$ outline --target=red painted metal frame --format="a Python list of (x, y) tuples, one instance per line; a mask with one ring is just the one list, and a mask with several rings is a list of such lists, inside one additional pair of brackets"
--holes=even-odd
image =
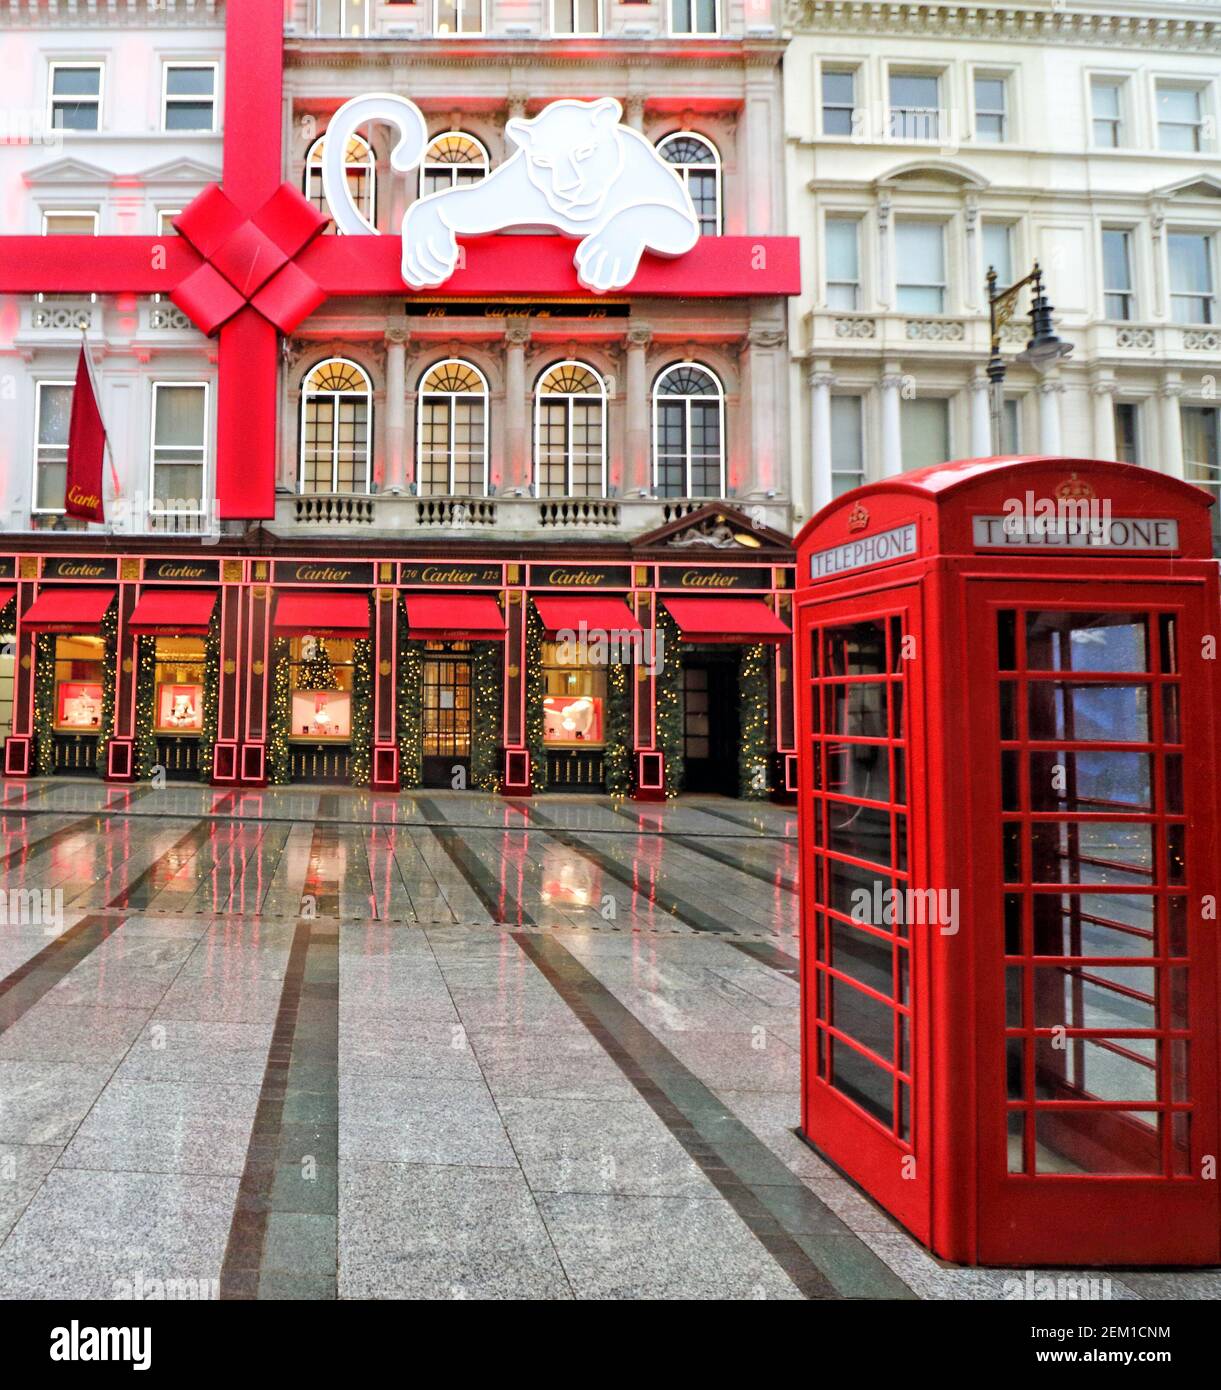
[[(1214, 774), (1221, 760), (1221, 677), (1202, 649), (1221, 608), (1217, 564), (1211, 557), (1207, 494), (1174, 478), (1125, 465), (1074, 459), (971, 460), (873, 484), (838, 499), (812, 520), (798, 538), (797, 638), (799, 809), (803, 929), (802, 980), (803, 1130), (940, 1255), (966, 1263), (1036, 1265), (1213, 1264), (1221, 1260), (1221, 1194), (1205, 1163), (1221, 1141), (1221, 961), (1205, 904), (1221, 897), (1221, 791)], [(995, 632), (987, 626), (998, 605), (1020, 608), (1030, 602), (1060, 611), (1179, 611), (1182, 702), (1186, 746), (1187, 896), (1190, 912), (1191, 1150), (1186, 1172), (1172, 1176), (1009, 1174), (1005, 1160), (1004, 964)], [(959, 931), (950, 935), (928, 926), (918, 948), (927, 972), (923, 995), (930, 1038), (924, 1077), (931, 1104), (931, 1154), (911, 1177), (930, 1183), (931, 1203), (927, 1227), (906, 1209), (893, 1173), (880, 1172), (860, 1138), (868, 1121), (838, 1096), (832, 1108), (811, 1067), (814, 969), (806, 943), (814, 908), (805, 870), (814, 853), (810, 808), (812, 783), (809, 631), (813, 626), (897, 603), (904, 589), (919, 592), (922, 628), (909, 683), (924, 691), (924, 716), (912, 720), (911, 808), (925, 818), (913, 825), (914, 887), (960, 891)], [(972, 517), (1001, 514), (1011, 499), (1056, 497), (1058, 487), (1085, 484), (1111, 504), (1113, 517), (1170, 517), (1178, 520), (1178, 548), (1170, 553), (1019, 550), (999, 554), (973, 551)], [(809, 582), (811, 554), (909, 524), (917, 527), (915, 555)]]
[[(283, 7), (269, 0), (227, 0), (223, 189), (210, 185), (175, 221), (178, 237), (0, 237), (0, 294), (59, 292), (166, 294), (205, 332), (219, 335), (216, 466), (217, 503), (221, 519), (274, 518), (279, 334), (290, 332), (330, 295), (412, 295), (401, 279), (399, 236), (319, 237), (325, 221), (293, 186), (282, 181)], [(796, 294), (801, 286), (797, 238), (709, 237), (676, 262), (646, 256), (630, 288), (635, 295), (694, 298)], [(465, 264), (445, 286), (446, 294), (477, 296), (515, 294), (588, 297), (575, 278), (572, 241), (559, 236), (499, 236), (470, 239), (465, 246)]]

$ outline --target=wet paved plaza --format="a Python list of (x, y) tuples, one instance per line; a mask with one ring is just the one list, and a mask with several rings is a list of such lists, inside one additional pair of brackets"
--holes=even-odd
[[(321, 789), (108, 788), (90, 780), (3, 785), (0, 969), (0, 1290), (6, 1298), (149, 1297), (459, 1298), (463, 1297), (1010, 1298), (1026, 1272), (962, 1270), (931, 1257), (797, 1138), (799, 1080), (795, 816), (785, 808), (703, 797), (657, 807), (590, 797), (516, 801), (447, 793), (388, 796)], [(1221, 1297), (1218, 1273), (1101, 1273), (1111, 1298)]]

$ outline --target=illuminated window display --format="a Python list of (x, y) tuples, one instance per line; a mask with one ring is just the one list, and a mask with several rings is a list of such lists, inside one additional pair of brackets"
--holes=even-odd
[(99, 636), (57, 636), (55, 644), (55, 727), (61, 731), (97, 733), (100, 729), (103, 693), (104, 640)]
[(352, 670), (354, 643), (353, 639), (319, 638), (308, 635), (291, 639), (291, 741), (317, 741), (348, 742), (351, 734), (351, 708)]
[(588, 664), (585, 643), (543, 643), (542, 661), (544, 673), (544, 742), (551, 746), (603, 746), (603, 714), (606, 691), (606, 671)]
[(160, 637), (155, 639), (155, 683), (156, 689), (154, 722), (155, 732), (198, 737), (203, 725), (204, 643), (201, 638), (178, 638)]

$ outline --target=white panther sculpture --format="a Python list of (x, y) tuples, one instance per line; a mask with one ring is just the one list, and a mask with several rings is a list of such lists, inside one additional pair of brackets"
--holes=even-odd
[[(509, 119), (505, 132), (519, 149), (480, 183), (451, 187), (421, 198), (410, 206), (402, 224), (404, 282), (417, 289), (439, 286), (453, 274), (459, 261), (458, 235), (485, 235), (511, 228), (548, 229), (580, 240), (573, 259), (581, 286), (598, 294), (622, 289), (630, 283), (646, 250), (661, 256), (682, 256), (700, 237), (699, 223), (685, 184), (642, 134), (620, 124), (622, 106), (611, 97), (590, 101), (557, 99), (531, 119)], [(325, 197), (338, 228), (349, 235), (375, 232), (356, 207), (344, 168), (344, 155), (353, 132), (371, 121), (381, 121), (396, 127), (400, 136), (390, 155), (391, 168), (402, 173), (417, 168), (428, 146), (427, 126), (419, 109), (404, 97), (382, 92), (353, 99), (337, 110), (325, 133), (322, 174)]]

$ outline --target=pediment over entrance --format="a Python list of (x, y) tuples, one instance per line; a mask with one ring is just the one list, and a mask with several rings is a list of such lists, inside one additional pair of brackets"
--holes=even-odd
[(724, 552), (787, 551), (791, 549), (790, 539), (778, 531), (754, 522), (746, 512), (714, 502), (639, 537), (634, 548), (665, 549), (680, 551), (704, 550)]

